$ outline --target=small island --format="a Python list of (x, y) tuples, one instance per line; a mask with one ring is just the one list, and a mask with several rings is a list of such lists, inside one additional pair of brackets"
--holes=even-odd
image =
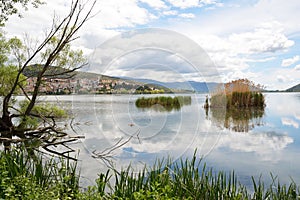
[(211, 119), (217, 126), (221, 126), (221, 128), (225, 128), (235, 132), (247, 132), (255, 127), (263, 124), (263, 120), (265, 104), (265, 98), (262, 92), (263, 90), (263, 86), (255, 84), (247, 79), (241, 79), (232, 81), (221, 86), (212, 94), (210, 99), (206, 96), (204, 107), (206, 111), (206, 117)]
[(160, 96), (158, 97), (152, 97), (148, 98), (142, 97), (143, 98), (138, 98), (135, 103), (136, 107), (141, 108), (149, 108), (153, 106), (158, 105), (159, 105), (166, 109), (164, 110), (170, 111), (174, 109), (178, 110), (179, 109), (184, 105), (190, 105), (191, 103), (191, 97), (189, 96), (176, 96), (172, 98), (173, 97), (167, 96)]
[(263, 93), (262, 95), (263, 88), (260, 84), (256, 84), (251, 81), (247, 79), (238, 79), (240, 80), (235, 80), (218, 87), (216, 91), (212, 94), (210, 100), (210, 104), (207, 96), (204, 107), (208, 109), (209, 107), (214, 108), (222, 107), (231, 108), (265, 108), (265, 99)]

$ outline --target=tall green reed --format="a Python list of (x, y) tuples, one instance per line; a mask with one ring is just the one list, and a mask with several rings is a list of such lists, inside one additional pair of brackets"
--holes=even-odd
[(57, 158), (52, 157), (50, 158), (43, 157), (42, 154), (32, 155), (27, 153), (26, 149), (13, 149), (9, 152), (0, 152), (0, 197), (5, 199), (14, 197), (24, 199), (30, 199), (34, 197), (47, 195), (53, 197), (72, 197), (78, 193), (79, 185), (79, 176), (77, 170), (77, 162), (74, 162), (67, 159)]
[[(130, 166), (119, 172), (115, 170), (111, 171), (114, 176), (111, 176), (109, 172), (100, 175), (97, 183), (101, 190), (104, 198), (125, 199), (233, 199), (237, 200), (250, 199), (300, 199), (299, 195), (300, 193), (299, 189), (293, 181), (289, 186), (281, 184), (273, 177), (273, 182), (267, 189), (261, 179), (257, 181), (252, 176), (252, 184), (253, 190), (245, 186), (238, 182), (237, 177), (234, 171), (227, 173), (222, 171), (216, 172), (211, 168), (207, 168), (209, 167), (194, 155), (191, 159), (181, 159), (175, 162), (170, 159), (157, 160), (155, 164), (151, 167), (145, 167), (136, 174)], [(110, 183), (110, 177), (115, 177), (113, 183)], [(110, 189), (103, 193), (105, 187)]]

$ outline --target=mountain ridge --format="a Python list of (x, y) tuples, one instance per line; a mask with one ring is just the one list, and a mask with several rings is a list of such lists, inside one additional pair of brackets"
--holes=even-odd
[(117, 78), (128, 80), (133, 80), (138, 82), (142, 82), (146, 84), (154, 84), (163, 86), (171, 89), (178, 90), (183, 90), (199, 92), (208, 93), (206, 92), (213, 91), (219, 84), (220, 83), (212, 82), (199, 82), (195, 81), (177, 82), (164, 82), (158, 81), (151, 79), (144, 79), (128, 77), (119, 77)]
[(300, 92), (300, 84), (298, 84), (294, 86), (285, 90), (287, 92)]

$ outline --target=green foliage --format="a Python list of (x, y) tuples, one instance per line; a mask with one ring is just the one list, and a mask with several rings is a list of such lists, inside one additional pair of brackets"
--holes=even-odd
[(23, 44), (21, 40), (19, 38), (15, 37), (12, 38), (7, 41), (11, 52), (15, 58), (16, 59), (16, 63), (21, 67), (22, 63), (25, 62), (26, 58), (25, 54), (26, 48)]
[[(17, 59), (17, 55), (20, 62), (24, 59), (24, 55), (21, 55), (20, 51), (23, 47), (23, 46), (20, 40), (15, 37), (7, 41), (3, 34), (0, 31), (0, 96), (4, 96), (8, 94), (12, 88), (16, 80), (18, 73), (18, 67), (11, 64), (7, 64), (8, 60), (9, 61), (8, 56), (11, 52)], [(19, 78), (18, 85), (15, 91), (14, 90), (14, 94), (18, 94), (20, 91), (20, 86), (22, 87), (26, 85), (26, 78), (25, 76), (21, 74)]]
[(163, 86), (152, 84), (147, 84), (140, 86), (136, 88), (134, 93), (137, 94), (157, 94), (170, 93), (172, 92), (171, 89), (168, 88)]
[[(72, 68), (77, 67), (86, 63), (87, 61), (85, 57), (83, 55), (83, 51), (81, 50), (72, 50), (70, 44), (66, 44), (56, 57), (52, 65), (57, 67)], [(48, 43), (47, 44), (46, 49), (44, 53), (42, 53), (42, 58), (46, 60), (57, 46), (58, 43), (62, 41), (59, 40), (59, 35), (56, 37), (52, 37)]]
[(13, 150), (8, 153), (0, 152), (0, 198), (3, 199), (74, 199), (78, 193), (78, 184), (79, 178), (76, 174), (76, 162), (72, 163), (68, 160), (50, 158), (46, 159), (41, 156), (34, 156), (27, 154), (25, 150)]
[(191, 103), (191, 97), (189, 96), (180, 96), (174, 97), (158, 96), (160, 97), (147, 98), (141, 97), (143, 98), (138, 98), (135, 103), (135, 105), (139, 108), (147, 108), (151, 107), (155, 105), (160, 105), (164, 107), (167, 111), (171, 111), (173, 109), (179, 109), (184, 105), (190, 105)]
[[(293, 182), (288, 186), (276, 183), (277, 179), (272, 176), (273, 182), (268, 188), (264, 188), (264, 183), (259, 179), (257, 182), (253, 177), (253, 191), (249, 192), (247, 188), (238, 182), (234, 172), (227, 174), (221, 171), (219, 172), (214, 172), (212, 168), (207, 168), (206, 164), (202, 164), (201, 160), (197, 160), (195, 154), (192, 159), (181, 159), (175, 163), (170, 159), (159, 161), (157, 161), (151, 169), (146, 167), (138, 173), (134, 173), (129, 166), (128, 168), (119, 172), (115, 171), (113, 172), (115, 183), (111, 186), (108, 178), (102, 178), (105, 177), (110, 177), (109, 172), (105, 174), (101, 174), (99, 180), (98, 178), (97, 186), (103, 188), (103, 185), (107, 185), (112, 190), (104, 194), (103, 198), (108, 199), (231, 199), (235, 200), (254, 199), (295, 199), (299, 198), (300, 188)], [(91, 194), (94, 195), (97, 190), (94, 188)]]
[[(32, 115), (28, 116), (21, 116), (21, 118), (20, 122), (21, 122), (23, 127), (22, 128), (36, 129), (43, 120), (43, 118), (53, 118), (57, 119), (62, 118), (67, 118), (68, 116), (67, 112), (63, 109), (55, 105), (48, 103), (41, 103), (35, 105), (31, 112)], [(24, 101), (20, 101), (19, 104), (20, 110), (20, 114), (24, 113), (29, 103), (28, 99)]]
[(28, 9), (28, 4), (30, 3), (35, 7), (39, 7), (37, 6), (44, 3), (40, 0), (0, 0), (0, 8), (1, 12), (0, 17), (0, 26), (4, 26), (4, 23), (9, 19), (7, 18), (11, 15), (18, 14), (21, 18), (21, 15), (18, 9), (20, 8), (20, 6), (26, 10)]
[[(51, 104), (46, 102), (42, 103), (35, 105), (33, 109), (32, 108), (32, 113), (35, 114), (43, 116), (52, 116), (56, 118), (63, 118), (67, 117), (67, 115), (66, 111), (62, 109), (56, 105)], [(29, 103), (29, 101), (27, 100), (23, 101), (22, 101), (18, 104), (20, 104), (21, 112), (24, 112)]]
[[(276, 177), (271, 175), (273, 181), (267, 188), (259, 177), (259, 179), (252, 178), (252, 184), (253, 190), (249, 191), (246, 187), (239, 183), (234, 172), (227, 174), (221, 171), (217, 173), (211, 168), (207, 168), (206, 164), (196, 158), (195, 153), (191, 160), (187, 159), (181, 159), (175, 162), (170, 159), (158, 161), (151, 167), (147, 167), (135, 174), (130, 166), (127, 169), (119, 171), (115, 170), (109, 170), (105, 173), (100, 174), (95, 186), (90, 186), (84, 191), (79, 191), (79, 177), (76, 170), (76, 162), (70, 162), (69, 160), (49, 158), (47, 159), (40, 156), (33, 157), (28, 155), (25, 150), (14, 150), (9, 153), (0, 152), (0, 198), (3, 199), (142, 199), (230, 199), (236, 200), (253, 199), (299, 199), (300, 189), (293, 181), (290, 185), (281, 185)], [(109, 180), (114, 178), (113, 185)]]
[(4, 66), (4, 64), (8, 59), (7, 54), (8, 54), (10, 49), (5, 37), (4, 38), (4, 34), (3, 34), (0, 29), (0, 67)]
[[(0, 66), (0, 96), (4, 96), (8, 94), (12, 88), (16, 79), (18, 72), (18, 70), (16, 66)], [(21, 75), (19, 80), (19, 84), (23, 87), (26, 83), (26, 77), (22, 75)], [(20, 91), (20, 87), (19, 87), (15, 90), (15, 94), (16, 94)]]

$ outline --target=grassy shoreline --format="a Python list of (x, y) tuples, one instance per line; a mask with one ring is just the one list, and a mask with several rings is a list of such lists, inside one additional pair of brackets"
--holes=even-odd
[[(147, 166), (139, 172), (134, 173), (129, 165), (125, 170), (118, 171), (111, 169), (104, 173), (100, 173), (95, 186), (90, 186), (84, 190), (79, 187), (79, 180), (80, 176), (76, 168), (78, 162), (73, 162), (63, 159), (45, 159), (38, 156), (33, 159), (29, 157), (23, 150), (14, 150), (8, 154), (0, 151), (0, 198), (3, 199), (300, 199), (300, 188), (296, 184), (292, 182), (288, 185), (281, 185), (276, 178), (272, 177), (273, 181), (270, 185), (265, 185), (263, 181), (252, 178), (252, 191), (238, 182), (237, 177), (234, 172), (226, 173), (222, 171), (215, 173), (212, 168), (208, 168), (201, 160), (197, 159), (196, 154), (190, 159), (182, 159), (178, 162), (174, 162), (170, 159), (159, 160), (152, 166)], [(113, 178), (114, 185), (110, 182)]]

